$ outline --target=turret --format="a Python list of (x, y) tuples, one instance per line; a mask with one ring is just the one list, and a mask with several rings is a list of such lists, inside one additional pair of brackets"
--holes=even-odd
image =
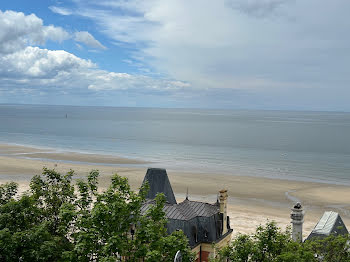
[(299, 202), (291, 209), (292, 211), (290, 216), (292, 220), (291, 222), (292, 224), (292, 239), (297, 242), (301, 242), (303, 241), (302, 232), (303, 234), (302, 227), (303, 229), (304, 216), (304, 212), (300, 203)]

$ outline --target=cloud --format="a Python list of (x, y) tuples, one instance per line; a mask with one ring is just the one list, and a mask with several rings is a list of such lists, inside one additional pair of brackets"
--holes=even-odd
[[(76, 42), (82, 43), (89, 47), (97, 49), (104, 49), (102, 50), (108, 49), (103, 45), (99, 42), (99, 41), (95, 39), (93, 35), (86, 31), (77, 31), (79, 32), (75, 32), (73, 37)], [(53, 12), (62, 15), (66, 16), (70, 15), (74, 14), (72, 13), (74, 12), (67, 8), (54, 6), (50, 6), (49, 9)], [(78, 48), (81, 49), (81, 45), (77, 44)]]
[(50, 92), (57, 90), (63, 91), (67, 94), (74, 93), (78, 91), (86, 94), (90, 92), (110, 92), (124, 90), (128, 90), (136, 92), (149, 92), (158, 93), (175, 91), (189, 85), (183, 82), (164, 79), (158, 79), (147, 76), (113, 72), (99, 69), (95, 64), (88, 60), (79, 58), (74, 55), (62, 50), (48, 50), (29, 46), (22, 50), (11, 54), (0, 57), (0, 75), (3, 85), (0, 89), (5, 85), (10, 86), (12, 90), (34, 89), (43, 90)]
[(123, 90), (127, 90), (135, 92), (151, 92), (155, 93), (174, 92), (177, 90), (189, 85), (183, 82), (165, 79), (159, 79), (141, 75), (134, 75), (125, 73), (109, 72), (98, 68), (97, 65), (88, 60), (82, 59), (72, 54), (62, 50), (49, 50), (28, 46), (25, 49), (0, 57), (0, 79), (2, 83), (0, 90), (4, 89), (5, 86), (13, 91), (34, 90), (46, 91), (51, 94), (59, 91), (68, 94), (72, 94), (79, 92), (83, 94), (105, 92), (111, 92)]
[(166, 79), (158, 79), (147, 76), (141, 75), (134, 75), (123, 73), (108, 72), (101, 70), (95, 75), (92, 82), (88, 87), (89, 90), (99, 91), (124, 90), (137, 90), (141, 92), (149, 92), (158, 93), (169, 92), (173, 92), (182, 88), (190, 85), (180, 81), (173, 81)]
[(189, 85), (185, 82), (163, 79), (159, 79), (141, 75), (135, 75), (124, 73), (109, 72), (98, 68), (95, 64), (88, 60), (82, 59), (74, 55), (62, 50), (49, 50), (28, 46), (25, 49), (0, 57), (0, 78), (2, 82), (0, 90), (6, 86), (13, 90), (33, 89), (46, 90), (50, 92), (57, 90), (63, 91), (67, 94), (74, 93), (78, 91), (85, 93), (108, 91), (129, 90), (136, 92), (151, 92), (155, 93), (172, 92)]
[[(188, 85), (187, 83), (170, 79), (163, 79), (140, 75), (106, 71), (98, 68), (96, 64), (89, 60), (78, 57), (64, 50), (49, 50), (34, 45), (44, 45), (47, 40), (62, 41), (69, 38), (68, 33), (62, 29), (52, 25), (44, 26), (43, 21), (33, 14), (27, 15), (11, 11), (0, 12), (0, 32), (0, 92), (2, 96), (1, 101), (7, 96), (15, 96), (27, 97), (30, 101), (30, 97), (42, 97), (62, 95), (66, 96), (71, 95), (80, 98), (87, 96), (100, 96), (97, 94), (109, 94), (125, 90), (139, 94), (147, 92), (154, 93), (174, 92)], [(74, 34), (74, 40), (94, 48), (106, 49), (103, 45), (94, 38), (90, 33), (83, 31)]]
[[(188, 82), (197, 87), (208, 88), (260, 89), (291, 88), (303, 88), (308, 85), (312, 86), (331, 85), (336, 78), (344, 78), (339, 69), (350, 66), (343, 58), (350, 39), (346, 33), (350, 22), (345, 11), (350, 6), (349, 2), (342, 0), (321, 5), (316, 1), (258, 0), (201, 0), (185, 1), (156, 0), (144, 1), (137, 0), (123, 1), (113, 1), (103, 0), (97, 1), (78, 1), (75, 14), (90, 19), (96, 23), (101, 33), (109, 37), (114, 42), (123, 44), (133, 48), (132, 59), (141, 62), (152, 70), (172, 78)], [(271, 83), (270, 88), (264, 83)], [(314, 10), (311, 14), (308, 10)]]
[(47, 40), (57, 41), (61, 42), (69, 38), (69, 33), (63, 29), (59, 27), (51, 26), (53, 25), (45, 26), (43, 25), (43, 21), (34, 14), (29, 15), (25, 15), (20, 12), (8, 11), (2, 12), (0, 9), (0, 53), (5, 54), (11, 53), (23, 48), (28, 45), (44, 45)]
[(75, 56), (74, 55), (62, 50), (55, 50), (55, 51), (28, 46), (25, 49), (0, 57), (0, 75), (7, 78), (22, 79), (29, 79), (33, 78), (50, 79), (54, 78), (59, 74), (72, 72), (74, 70), (79, 70), (97, 67), (91, 61), (82, 59)]
[(61, 15), (68, 16), (66, 15), (71, 15), (72, 13), (73, 12), (69, 10), (69, 9), (61, 7), (54, 6), (50, 6), (49, 9), (53, 12)]
[[(275, 30), (282, 33), (284, 32), (268, 21), (263, 25), (258, 21), (250, 21), (237, 15), (232, 8), (223, 0), (218, 1), (204, 0), (186, 1), (182, 0), (176, 1), (159, 0), (145, 1), (136, 1), (101, 1), (97, 2), (81, 1), (75, 14), (92, 19), (99, 27), (100, 31), (117, 43), (123, 43), (133, 47), (136, 51), (132, 53), (133, 59), (148, 65), (154, 72), (160, 72), (169, 77), (192, 83), (197, 87), (208, 88), (251, 88), (251, 83), (257, 79), (262, 79), (266, 78), (266, 82), (273, 82), (265, 72), (254, 72), (254, 66), (249, 69), (249, 63), (261, 63), (263, 51), (266, 55), (268, 60), (273, 51), (280, 51), (275, 47), (267, 52), (261, 50), (264, 46), (271, 45), (268, 31)], [(262, 35), (256, 40), (257, 34), (251, 34), (251, 29), (263, 27), (261, 31), (267, 30), (266, 35)], [(283, 84), (282, 80), (275, 81)], [(244, 57), (248, 53), (248, 60)], [(246, 68), (249, 71), (243, 72)]]
[(264, 17), (274, 13), (277, 9), (284, 5), (292, 4), (292, 0), (227, 0), (227, 2), (226, 2), (230, 7), (246, 14), (258, 17)]
[[(348, 104), (350, 75), (348, 70), (350, 66), (349, 37), (348, 30), (350, 23), (347, 12), (350, 7), (350, 2), (345, 0), (330, 1), (320, 4), (318, 0), (302, 1), (264, 0), (191, 0), (153, 0), (145, 1), (137, 0), (121, 1), (99, 0), (73, 0), (69, 8), (52, 9), (67, 15), (75, 15), (77, 20), (92, 21), (99, 32), (125, 53), (130, 52), (128, 57), (123, 56), (124, 62), (140, 71), (149, 72), (147, 77), (137, 74), (120, 75), (116, 72), (108, 72), (95, 67), (80, 66), (75, 64), (74, 70), (54, 70), (59, 64), (54, 64), (53, 71), (35, 70), (19, 79), (4, 69), (0, 72), (8, 75), (8, 79), (2, 76), (0, 90), (13, 88), (27, 93), (36, 86), (58, 91), (58, 86), (68, 94), (76, 92), (93, 94), (92, 97), (104, 95), (112, 100), (117, 99), (116, 93), (124, 92), (131, 100), (131, 95), (161, 94), (164, 99), (176, 99), (182, 106), (198, 104), (202, 105), (235, 106), (252, 108), (282, 108), (284, 103), (289, 108), (320, 108), (324, 107), (350, 109)], [(4, 21), (0, 21), (0, 52), (6, 55), (22, 50), (30, 45), (38, 46), (50, 39), (50, 35), (41, 33), (53, 28), (56, 42), (64, 39), (56, 26), (46, 27), (39, 23), (38, 29), (22, 30), (17, 34), (16, 23), (12, 23), (11, 30), (6, 28)], [(45, 75), (54, 77), (45, 79)], [(30, 81), (30, 90), (26, 81)]]
[(108, 49), (104, 46), (89, 33), (90, 32), (84, 31), (80, 31), (75, 33), (74, 38), (75, 41), (82, 43), (89, 47), (99, 49)]

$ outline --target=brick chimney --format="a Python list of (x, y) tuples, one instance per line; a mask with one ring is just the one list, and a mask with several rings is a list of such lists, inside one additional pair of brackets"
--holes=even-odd
[(222, 233), (223, 235), (228, 232), (227, 227), (227, 199), (228, 197), (227, 190), (225, 189), (219, 191), (219, 195), (220, 213), (224, 214), (223, 215), (223, 229)]

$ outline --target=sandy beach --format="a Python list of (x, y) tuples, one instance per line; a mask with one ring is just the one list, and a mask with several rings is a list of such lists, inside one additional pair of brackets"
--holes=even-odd
[[(283, 229), (290, 224), (290, 209), (295, 201), (299, 200), (303, 205), (306, 212), (304, 227), (304, 236), (307, 236), (321, 216), (324, 211), (332, 210), (340, 213), (346, 225), (350, 229), (350, 187), (346, 186), (311, 182), (305, 182), (255, 177), (241, 176), (232, 171), (232, 175), (179, 172), (168, 167), (164, 167), (167, 171), (178, 201), (184, 199), (188, 187), (189, 199), (203, 201), (214, 202), (218, 191), (224, 188), (228, 190), (229, 196), (229, 213), (231, 220), (231, 225), (235, 233), (252, 233), (259, 224), (264, 224), (268, 219), (276, 221)], [(43, 167), (54, 168), (60, 172), (66, 172), (72, 169), (76, 172), (75, 179), (84, 177), (93, 169), (98, 169), (101, 175), (100, 180), (100, 187), (104, 188), (108, 186), (112, 174), (117, 173), (128, 178), (132, 188), (136, 190), (141, 184), (148, 166), (152, 167), (152, 163), (119, 157), (104, 155), (87, 154), (70, 152), (64, 152), (13, 145), (1, 144), (0, 149), (0, 183), (14, 181), (18, 183), (21, 191), (26, 190), (33, 175), (40, 174)]]

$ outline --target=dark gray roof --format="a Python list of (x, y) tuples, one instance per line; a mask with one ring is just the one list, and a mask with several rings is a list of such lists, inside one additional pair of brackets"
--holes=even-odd
[[(196, 217), (210, 217), (218, 213), (219, 213), (219, 206), (216, 204), (211, 204), (202, 202), (192, 201), (186, 200), (178, 204), (166, 204), (163, 209), (168, 219), (183, 220), (190, 220)], [(155, 201), (147, 201), (142, 208), (142, 213), (145, 213), (154, 202)]]
[(348, 234), (348, 231), (345, 225), (340, 216), (337, 212), (330, 211), (326, 211), (328, 212), (325, 212), (308, 237), (307, 240), (309, 240), (316, 237), (317, 238), (322, 238), (330, 235), (331, 234), (339, 235), (340, 234)]
[(146, 197), (148, 199), (153, 199), (156, 197), (157, 193), (164, 193), (167, 202), (171, 204), (175, 204), (177, 203), (171, 186), (165, 169), (155, 168), (149, 168), (147, 171), (146, 175), (143, 182), (144, 184), (147, 180), (150, 188)]
[[(182, 230), (187, 237), (190, 245), (193, 249), (198, 243), (213, 243), (218, 241), (223, 237), (222, 233), (223, 229), (223, 217), (219, 210), (219, 205), (206, 203), (202, 202), (190, 201), (186, 199), (182, 202), (178, 204), (166, 204), (163, 209), (166, 215), (167, 221), (167, 231), (170, 235), (173, 231)], [(144, 215), (150, 207), (155, 204), (155, 200), (147, 200), (142, 207), (141, 211)], [(228, 231), (227, 234), (229, 234), (233, 231), (230, 227), (229, 218), (227, 218), (228, 223), (227, 226)]]
[[(219, 207), (216, 205), (211, 204), (207, 203), (194, 201), (189, 201), (187, 199), (177, 205), (178, 212), (181, 213), (185, 220), (189, 220), (195, 217), (209, 217), (219, 212)], [(170, 218), (177, 219), (174, 217), (168, 217)]]

